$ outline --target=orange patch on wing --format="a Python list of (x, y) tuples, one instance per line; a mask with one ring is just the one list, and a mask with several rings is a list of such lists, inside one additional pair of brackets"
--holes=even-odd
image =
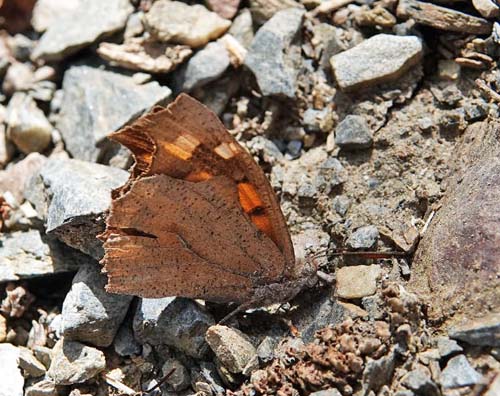
[(179, 136), (175, 139), (173, 143), (169, 142), (164, 142), (162, 145), (165, 150), (172, 155), (178, 158), (183, 160), (187, 160), (191, 158), (194, 151), (200, 143), (196, 138), (188, 134), (184, 134)]
[(238, 186), (239, 200), (242, 207), (245, 213), (249, 214), (255, 210), (263, 207), (263, 203), (254, 187), (249, 183), (239, 183)]
[(258, 213), (260, 214), (250, 214), (250, 217), (252, 222), (258, 229), (264, 233), (269, 237), (274, 240), (273, 237), (273, 230), (270, 218), (267, 214), (263, 213)]
[(192, 172), (185, 177), (184, 180), (192, 182), (200, 182), (205, 181), (210, 179), (214, 176), (213, 175), (205, 171), (200, 171), (196, 172)]

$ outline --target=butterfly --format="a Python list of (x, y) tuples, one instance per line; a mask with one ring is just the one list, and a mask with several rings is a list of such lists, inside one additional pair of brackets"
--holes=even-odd
[(276, 195), (263, 171), (250, 155), (226, 129), (214, 113), (198, 101), (185, 94), (181, 94), (167, 108), (157, 107), (128, 126), (110, 135), (111, 140), (119, 142), (132, 151), (135, 160), (128, 183), (112, 192), (112, 202), (107, 219), (105, 232), (101, 236), (105, 252), (102, 262), (108, 277), (107, 291), (150, 298), (180, 296), (222, 303), (234, 302), (245, 308), (264, 306), (289, 300), (314, 279), (316, 271), (313, 265), (296, 261), (290, 235)]

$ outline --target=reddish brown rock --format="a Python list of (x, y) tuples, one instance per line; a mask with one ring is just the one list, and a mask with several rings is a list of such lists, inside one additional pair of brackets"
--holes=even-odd
[(429, 314), (431, 319), (442, 321), (450, 325), (500, 311), (500, 281), (498, 277), (500, 263), (500, 124), (492, 122), (475, 123), (467, 129), (456, 153), (456, 172), (451, 181), (441, 207), (434, 218), (418, 247), (413, 264), (410, 287), (428, 301), (430, 308)]

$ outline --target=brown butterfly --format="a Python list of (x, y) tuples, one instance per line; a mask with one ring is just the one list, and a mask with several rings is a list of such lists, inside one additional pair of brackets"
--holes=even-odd
[(262, 306), (290, 300), (306, 285), (314, 281), (316, 270), (311, 264), (296, 263), (291, 239), (276, 196), (263, 171), (230, 134), (212, 111), (188, 95), (182, 94), (166, 108), (158, 108), (109, 137), (131, 149), (136, 161), (126, 184), (112, 193), (113, 198), (105, 232), (100, 236), (104, 243), (105, 254), (103, 260), (108, 277), (107, 291), (153, 298), (171, 296), (198, 298), (214, 302), (237, 302), (244, 308)]

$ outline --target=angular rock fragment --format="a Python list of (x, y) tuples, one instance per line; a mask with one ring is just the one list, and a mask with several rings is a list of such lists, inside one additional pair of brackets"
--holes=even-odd
[(178, 78), (178, 85), (180, 90), (189, 92), (219, 78), (230, 65), (230, 61), (229, 54), (224, 45), (220, 41), (207, 44), (205, 47), (195, 54), (179, 72)]
[(371, 265), (367, 266), (363, 265), (357, 266), (348, 266), (340, 268), (337, 272), (336, 277), (336, 292), (339, 297), (349, 299), (359, 298), (372, 295), (376, 292), (376, 284), (377, 280), (381, 274), (381, 268), (377, 265)]
[(64, 75), (63, 86), (64, 96), (57, 124), (57, 128), (62, 134), (66, 147), (73, 157), (94, 162), (115, 146), (107, 138), (108, 134), (117, 130), (155, 105), (167, 102), (171, 94), (171, 90), (155, 82), (139, 85), (130, 77), (86, 66), (71, 67)]
[(401, 18), (411, 18), (418, 23), (439, 29), (461, 33), (480, 34), (487, 34), (491, 32), (492, 26), (487, 20), (469, 15), (452, 9), (439, 6), (431, 3), (414, 0), (400, 0), (397, 9), (397, 16)]
[(495, 1), (491, 0), (472, 0), (472, 3), (476, 9), (483, 17), (487, 18), (491, 18), (498, 17), (500, 14), (500, 9), (498, 5)]
[(354, 231), (349, 237), (346, 242), (349, 247), (353, 249), (367, 249), (372, 248), (375, 244), (379, 236), (378, 228), (372, 225), (368, 225), (359, 228)]
[(470, 364), (464, 355), (459, 355), (450, 359), (441, 374), (441, 383), (444, 388), (461, 388), (459, 387), (474, 385), (482, 381), (482, 377)]
[(464, 323), (455, 326), (448, 331), (451, 338), (466, 342), (471, 345), (486, 346), (500, 347), (500, 313), (492, 313), (481, 318), (473, 320), (468, 320)]
[(38, 32), (43, 32), (56, 23), (58, 19), (65, 18), (78, 8), (80, 0), (67, 0), (63, 1), (57, 0), (37, 0), (33, 10), (31, 22), (34, 29)]
[(231, 35), (243, 45), (243, 47), (248, 48), (251, 44), (254, 37), (252, 15), (248, 9), (243, 9), (233, 21), (231, 26), (228, 32)]
[(12, 281), (63, 272), (67, 272), (76, 271), (79, 266), (89, 262), (90, 259), (85, 255), (68, 247), (51, 237), (42, 236), (38, 230), (31, 229), (25, 232), (21, 231), (0, 234), (0, 282)]
[(118, 65), (128, 69), (153, 73), (167, 73), (173, 70), (192, 54), (192, 50), (188, 46), (180, 45), (174, 45), (143, 39), (145, 38), (131, 38), (123, 44), (105, 43), (101, 43), (97, 50), (98, 54), (104, 59)]
[(209, 9), (215, 12), (222, 17), (228, 19), (232, 19), (236, 14), (239, 8), (240, 0), (207, 0), (206, 2)]
[(0, 346), (0, 396), (23, 396), (24, 379), (18, 366), (20, 353), (19, 349), (12, 345), (5, 343), (1, 343)]
[(7, 190), (12, 194), (18, 203), (22, 203), (24, 199), (24, 191), (26, 182), (41, 168), (47, 159), (46, 157), (37, 153), (31, 153), (22, 160), (11, 166), (6, 170), (0, 171), (0, 192), (4, 194)]
[(79, 6), (68, 13), (64, 13), (49, 26), (32, 53), (32, 59), (36, 60), (55, 61), (60, 60), (72, 54), (104, 37), (124, 28), (128, 17), (134, 9), (128, 0), (108, 0), (104, 2), (97, 0), (83, 0), (79, 2)]
[(207, 351), (207, 346), (204, 337), (207, 329), (214, 324), (214, 320), (211, 315), (207, 312), (198, 304), (191, 300), (183, 298), (168, 297), (159, 299), (141, 299), (135, 313), (133, 324), (136, 339), (142, 343), (148, 343), (152, 345), (166, 344), (179, 350), (190, 356), (197, 358), (201, 358)]
[(35, 206), (40, 217), (45, 220), (47, 234), (53, 234), (68, 245), (73, 247), (97, 259), (102, 258), (103, 252), (101, 242), (95, 237), (104, 230), (104, 214), (109, 208), (111, 201), (111, 191), (125, 183), (128, 178), (128, 172), (117, 168), (71, 159), (59, 159), (55, 158), (48, 161), (40, 170), (37, 176), (30, 181), (30, 185), (26, 191), (26, 196)]
[(20, 354), (19, 357), (19, 367), (24, 370), (25, 376), (30, 377), (34, 377), (34, 378), (42, 376), (45, 374), (46, 370), (45, 366), (41, 362), (36, 359), (31, 350), (27, 348), (23, 347), (19, 347)]
[(106, 368), (106, 364), (105, 357), (103, 352), (97, 349), (87, 346), (82, 343), (60, 339), (56, 344), (53, 349), (51, 365), (47, 373), (48, 377), (54, 381), (56, 385), (71, 385), (85, 382), (94, 377)]
[(219, 37), (230, 27), (231, 22), (208, 10), (203, 6), (198, 4), (191, 6), (178, 1), (163, 0), (159, 0), (154, 2), (150, 10), (145, 16), (144, 20), (146, 27), (154, 37), (162, 41), (174, 43), (184, 44), (194, 48), (203, 46), (210, 41)]
[(258, 30), (250, 47), (244, 63), (254, 74), (262, 94), (266, 96), (274, 95), (295, 98), (296, 81), (301, 65), (300, 46), (296, 45), (296, 40), (301, 28), (304, 10), (297, 8), (290, 8), (277, 13)]
[(417, 36), (399, 36), (384, 34), (378, 34), (350, 49), (333, 56), (330, 60), (331, 66), (337, 82), (341, 89), (345, 91), (353, 91), (365, 87), (396, 80), (412, 67), (419, 63), (423, 53), (422, 43)]
[(357, 115), (347, 115), (337, 126), (335, 132), (335, 142), (340, 148), (349, 150), (364, 149), (371, 147), (373, 140), (372, 133), (364, 118)]
[(107, 293), (105, 287), (107, 280), (106, 275), (101, 273), (102, 267), (95, 262), (81, 267), (73, 280), (72, 286), (64, 301), (62, 309), (62, 332), (66, 340), (78, 341), (100, 347), (107, 347), (111, 344), (128, 310), (132, 296)]
[(273, 17), (277, 13), (283, 10), (290, 8), (300, 8), (304, 7), (297, 1), (293, 0), (250, 0), (250, 9), (257, 23), (262, 24)]
[(215, 325), (208, 329), (205, 337), (207, 342), (223, 366), (228, 369), (231, 373), (239, 373), (243, 372), (245, 368), (252, 360), (256, 355), (256, 349), (248, 339), (240, 332), (227, 326)]
[(21, 93), (15, 93), (9, 103), (7, 110), (7, 134), (10, 140), (17, 146), (19, 150), (26, 154), (33, 152), (42, 152), (48, 147), (51, 142), (51, 134), (53, 127), (44, 115), (43, 111), (38, 108), (35, 101), (28, 95)]

